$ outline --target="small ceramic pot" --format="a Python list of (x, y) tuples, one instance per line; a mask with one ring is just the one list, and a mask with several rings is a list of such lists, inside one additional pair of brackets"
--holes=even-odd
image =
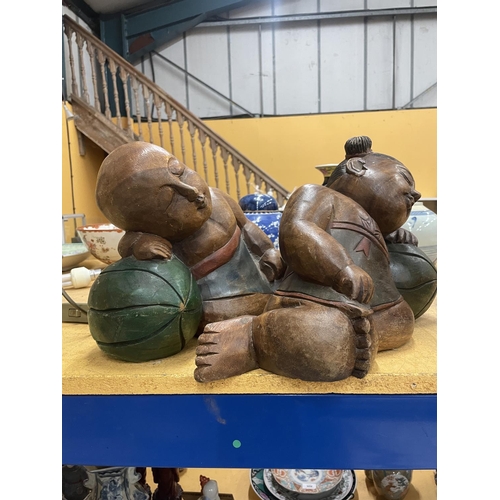
[(435, 264), (437, 260), (437, 215), (431, 210), (426, 207), (423, 202), (416, 202), (412, 209), (409, 217), (405, 224), (402, 227), (414, 233), (418, 240), (418, 247), (428, 256), (431, 261)]
[[(412, 470), (371, 470), (371, 478), (377, 493), (387, 500), (399, 500), (404, 498), (408, 492), (411, 483), (412, 475)], [(370, 477), (367, 472), (367, 477)]]
[(277, 250), (279, 247), (279, 229), (282, 212), (278, 210), (273, 211), (266, 211), (244, 212), (246, 217), (264, 231), (271, 241)]

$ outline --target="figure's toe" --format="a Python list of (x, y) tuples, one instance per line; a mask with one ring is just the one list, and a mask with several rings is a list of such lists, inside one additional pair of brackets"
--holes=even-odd
[(199, 366), (195, 369), (194, 373), (194, 377), (197, 382), (207, 382), (217, 380), (216, 378), (210, 377), (210, 372), (207, 373), (207, 371), (204, 366)]
[(209, 334), (213, 334), (218, 333), (223, 329), (224, 329), (224, 322), (215, 322), (213, 323), (208, 323), (205, 327), (203, 331), (203, 333)]
[(218, 354), (219, 350), (218, 348), (218, 344), (199, 344), (196, 349), (196, 355), (199, 356), (205, 356), (209, 355)]

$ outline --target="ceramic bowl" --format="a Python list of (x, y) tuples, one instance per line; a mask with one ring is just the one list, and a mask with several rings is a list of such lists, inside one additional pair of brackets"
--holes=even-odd
[(67, 271), (75, 267), (82, 262), (90, 255), (89, 251), (86, 246), (82, 243), (66, 243), (62, 245), (62, 271)]
[(328, 496), (338, 485), (342, 479), (342, 470), (301, 469), (271, 469), (272, 475), (277, 484), (289, 491), (296, 494), (299, 499), (318, 499)]
[(95, 258), (106, 264), (111, 264), (121, 259), (118, 249), (119, 242), (126, 232), (109, 223), (103, 224), (94, 224), (77, 227), (77, 233), (86, 247)]

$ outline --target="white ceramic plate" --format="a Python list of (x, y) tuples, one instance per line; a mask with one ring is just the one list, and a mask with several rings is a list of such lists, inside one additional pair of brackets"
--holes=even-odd
[(86, 259), (90, 254), (86, 246), (82, 243), (67, 243), (62, 245), (62, 271), (66, 271), (71, 269), (75, 267)]
[[(334, 493), (331, 493), (321, 499), (323, 500), (349, 500), (353, 498), (356, 487), (356, 476), (354, 470), (343, 470), (341, 480), (337, 488), (335, 488)], [(263, 469), (262, 478), (266, 488), (265, 491), (269, 492), (273, 498), (280, 500), (297, 500), (299, 497), (303, 499), (304, 494), (295, 493), (285, 489), (278, 484), (274, 479), (271, 469)], [(254, 490), (259, 489), (259, 486), (254, 487), (254, 479), (251, 474), (252, 482), (252, 486)], [(264, 500), (273, 500), (260, 495), (258, 491), (255, 492)], [(254, 477), (258, 479), (259, 475), (257, 473)]]

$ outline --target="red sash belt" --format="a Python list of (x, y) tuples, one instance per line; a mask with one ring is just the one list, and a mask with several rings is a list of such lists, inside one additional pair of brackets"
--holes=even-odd
[(237, 225), (235, 231), (229, 241), (223, 246), (210, 255), (209, 255), (193, 266), (190, 269), (195, 279), (198, 280), (206, 276), (216, 269), (230, 260), (238, 247), (241, 233), (240, 229)]

